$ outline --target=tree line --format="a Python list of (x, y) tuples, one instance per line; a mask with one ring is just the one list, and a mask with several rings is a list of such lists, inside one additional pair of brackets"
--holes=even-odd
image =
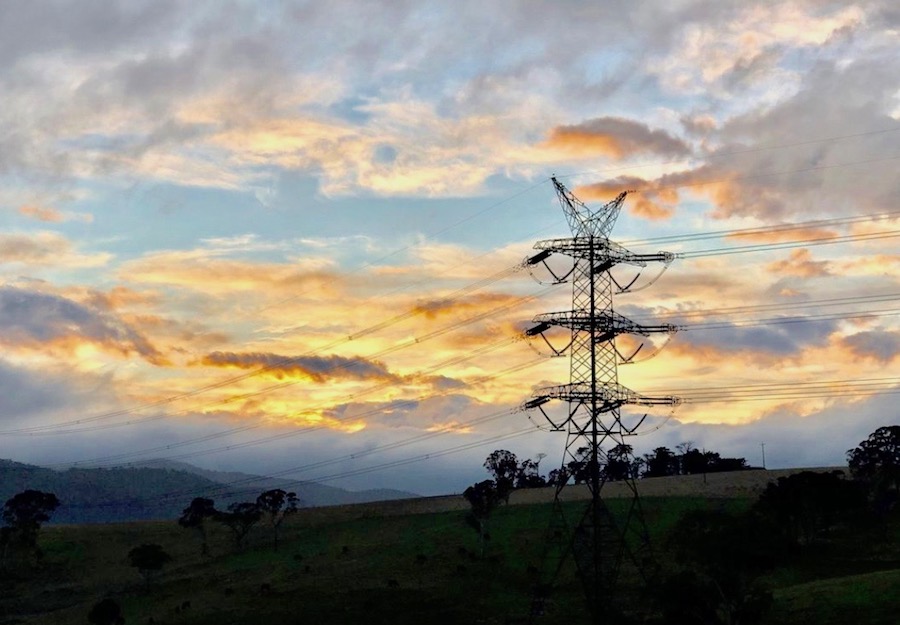
[(506, 450), (495, 450), (485, 460), (484, 467), (490, 474), (501, 499), (507, 500), (509, 492), (515, 489), (543, 487), (568, 483), (588, 483), (596, 462), (598, 475), (605, 481), (746, 470), (752, 468), (744, 458), (723, 457), (716, 452), (697, 449), (691, 441), (678, 444), (675, 452), (667, 447), (659, 447), (642, 456), (635, 456), (632, 445), (620, 444), (608, 450), (599, 450), (597, 461), (592, 459), (589, 446), (578, 448), (570, 461), (563, 466), (552, 470), (544, 477), (540, 472), (540, 460), (545, 457), (542, 453), (537, 460), (527, 459), (520, 461), (514, 452)]

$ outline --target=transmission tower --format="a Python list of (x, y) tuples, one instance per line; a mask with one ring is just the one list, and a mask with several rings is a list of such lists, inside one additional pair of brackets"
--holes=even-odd
[[(624, 358), (615, 345), (619, 334), (675, 333), (675, 325), (640, 325), (613, 311), (613, 296), (631, 290), (637, 278), (626, 284), (619, 284), (609, 271), (618, 264), (646, 267), (649, 262), (664, 262), (663, 271), (676, 257), (670, 253), (637, 254), (608, 239), (627, 193), (594, 210), (587, 207), (553, 176), (552, 181), (573, 237), (538, 241), (533, 248), (540, 251), (525, 261), (529, 266), (543, 264), (557, 283), (572, 281), (572, 310), (537, 315), (533, 321), (536, 325), (525, 333), (530, 336), (542, 336), (556, 354), (570, 353), (570, 384), (539, 389), (524, 407), (539, 410), (554, 431), (567, 432), (561, 471), (565, 477), (557, 482), (543, 570), (532, 602), (532, 618), (543, 614), (544, 603), (569, 555), (573, 557), (594, 623), (610, 622), (616, 609), (616, 584), (624, 561), (633, 562), (642, 576), (646, 576), (647, 534), (635, 481), (630, 471), (626, 480), (630, 496), (624, 517), (614, 518), (601, 496), (610, 459), (621, 460), (626, 438), (635, 433), (643, 420), (623, 417), (621, 407), (628, 404), (643, 406), (677, 406), (677, 397), (647, 397), (618, 384), (618, 363), (631, 361), (637, 352)], [(592, 498), (581, 513), (568, 518), (560, 497), (568, 478), (567, 467), (573, 462), (581, 468)], [(544, 334), (554, 326), (569, 330), (571, 341), (565, 349), (556, 350)], [(546, 261), (554, 252), (573, 258), (572, 269), (560, 277)], [(551, 418), (542, 407), (553, 399), (569, 403), (565, 418)]]

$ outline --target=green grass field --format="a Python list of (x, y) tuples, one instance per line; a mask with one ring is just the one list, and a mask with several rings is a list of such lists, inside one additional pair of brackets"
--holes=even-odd
[[(41, 533), (43, 560), (6, 570), (0, 597), (0, 624), (85, 624), (91, 606), (106, 596), (121, 604), (128, 624), (216, 624), (297, 623), (486, 624), (516, 622), (527, 614), (533, 577), (528, 568), (540, 564), (550, 505), (501, 506), (490, 521), (491, 538), (485, 559), (470, 554), (481, 553), (477, 534), (463, 522), (463, 512), (373, 517), (329, 522), (327, 513), (299, 514), (282, 525), (280, 550), (273, 550), (269, 528), (257, 525), (246, 548), (238, 552), (225, 528), (210, 524), (210, 557), (201, 557), (199, 536), (171, 522), (45, 527)], [(777, 625), (792, 623), (895, 623), (900, 609), (900, 561), (897, 524), (850, 535), (835, 534), (825, 546), (774, 572), (766, 580), (776, 600), (767, 622)], [(749, 499), (649, 498), (644, 500), (645, 515), (661, 563), (666, 561), (664, 534), (686, 511), (697, 509), (746, 510)], [(588, 622), (580, 588), (571, 566), (561, 572), (562, 589), (554, 595), (541, 624)], [(174, 559), (148, 588), (127, 561), (128, 550), (142, 543), (159, 543)], [(572, 502), (567, 511), (575, 516), (584, 503)], [(621, 514), (622, 501), (611, 501), (612, 512)], [(647, 602), (635, 589), (631, 601)], [(622, 582), (629, 586), (627, 571)]]

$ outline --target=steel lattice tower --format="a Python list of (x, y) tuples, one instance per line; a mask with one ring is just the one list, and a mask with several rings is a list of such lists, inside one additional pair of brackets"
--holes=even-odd
[[(645, 397), (618, 384), (618, 365), (622, 359), (616, 347), (616, 336), (625, 333), (643, 335), (677, 330), (673, 325), (641, 325), (613, 312), (613, 295), (627, 291), (631, 284), (621, 287), (609, 272), (617, 263), (644, 267), (650, 262), (671, 263), (674, 253), (635, 254), (608, 239), (627, 193), (596, 209), (591, 211), (554, 177), (552, 181), (573, 237), (540, 241), (534, 246), (538, 253), (525, 261), (532, 266), (543, 262), (555, 252), (573, 258), (573, 269), (558, 281), (572, 280), (572, 310), (538, 315), (533, 320), (537, 325), (526, 332), (534, 337), (555, 326), (570, 330), (570, 384), (540, 389), (524, 407), (541, 410), (554, 430), (567, 432), (561, 470), (573, 461), (585, 463), (591, 501), (577, 518), (568, 519), (560, 497), (567, 479), (557, 482), (542, 581), (537, 586), (531, 616), (541, 615), (546, 594), (550, 591), (567, 556), (573, 556), (595, 624), (609, 621), (621, 565), (628, 558), (644, 574), (642, 546), (649, 545), (634, 476), (626, 480), (631, 496), (624, 518), (614, 519), (600, 495), (607, 476), (603, 469), (608, 459), (604, 450), (625, 444), (626, 437), (634, 433), (641, 422), (627, 425), (620, 409), (625, 404), (674, 406), (680, 401), (674, 397)], [(563, 420), (550, 418), (541, 406), (554, 399), (568, 402), (567, 416)]]

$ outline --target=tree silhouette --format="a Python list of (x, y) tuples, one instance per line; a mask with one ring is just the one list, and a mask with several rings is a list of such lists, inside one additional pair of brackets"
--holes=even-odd
[(262, 516), (262, 512), (259, 506), (255, 503), (245, 502), (229, 504), (228, 511), (217, 515), (216, 519), (228, 527), (232, 531), (238, 550), (243, 547), (244, 541), (254, 525), (259, 522)]
[(206, 527), (206, 520), (216, 517), (219, 513), (214, 506), (214, 502), (212, 499), (197, 497), (192, 500), (190, 505), (184, 509), (182, 515), (178, 520), (178, 524), (185, 529), (193, 529), (197, 531), (201, 539), (201, 556), (209, 556)]
[(522, 461), (517, 470), (515, 484), (515, 488), (539, 488), (547, 485), (547, 480), (539, 474), (539, 461), (528, 459)]
[(478, 532), (481, 545), (481, 554), (484, 558), (488, 536), (488, 521), (491, 514), (503, 498), (494, 481), (490, 480), (485, 480), (467, 488), (462, 495), (469, 502), (471, 509), (466, 518), (467, 522)]
[(42, 524), (50, 519), (50, 515), (59, 507), (60, 503), (55, 494), (34, 490), (26, 490), (17, 494), (5, 502), (1, 515), (9, 530), (5, 534), (5, 539), (10, 540), (13, 534), (17, 535), (20, 541), (27, 546), (35, 546), (38, 533)]
[(629, 478), (636, 477), (637, 469), (640, 461), (633, 458), (633, 447), (626, 444), (618, 444), (611, 449), (606, 455), (606, 462), (603, 467), (602, 474), (606, 480), (615, 481), (624, 480)]
[(278, 533), (279, 527), (286, 517), (295, 514), (298, 510), (299, 500), (295, 492), (287, 492), (281, 489), (274, 489), (265, 491), (257, 497), (256, 504), (261, 512), (267, 514), (269, 518), (269, 522), (273, 530), (274, 540), (274, 549), (278, 550)]
[(128, 559), (131, 566), (138, 569), (138, 571), (144, 578), (148, 587), (153, 576), (161, 570), (165, 564), (173, 559), (159, 544), (143, 544), (130, 550), (128, 554)]
[(519, 472), (519, 467), (518, 460), (515, 454), (507, 450), (495, 450), (486, 459), (483, 466), (493, 476), (497, 493), (502, 500), (508, 501), (509, 496), (515, 486), (516, 478)]
[(679, 462), (678, 457), (668, 447), (658, 447), (650, 454), (644, 454), (644, 477), (662, 477), (666, 476), (677, 475), (679, 471)]
[(896, 500), (897, 492), (900, 487), (900, 425), (882, 426), (871, 434), (854, 449), (848, 450), (847, 455), (849, 467), (853, 476), (870, 484), (877, 499), (889, 499)]
[(592, 457), (590, 447), (585, 446), (577, 449), (572, 460), (567, 463), (565, 467), (569, 476), (571, 476), (575, 484), (589, 483), (592, 470), (598, 465)]
[(771, 594), (760, 583), (760, 575), (783, 560), (786, 549), (772, 523), (763, 518), (747, 514), (735, 515), (720, 511), (695, 510), (686, 514), (678, 521), (669, 534), (669, 543), (680, 567), (661, 584), (659, 597), (666, 624), (707, 623), (716, 625), (751, 624), (759, 622), (771, 603)]
[(798, 544), (808, 544), (829, 529), (839, 520), (846, 518), (862, 508), (865, 503), (865, 495), (859, 484), (842, 478), (842, 471), (823, 473), (804, 471), (785, 477), (778, 478), (777, 483), (769, 483), (755, 506), (756, 511), (772, 519), (775, 525), (790, 542)]

